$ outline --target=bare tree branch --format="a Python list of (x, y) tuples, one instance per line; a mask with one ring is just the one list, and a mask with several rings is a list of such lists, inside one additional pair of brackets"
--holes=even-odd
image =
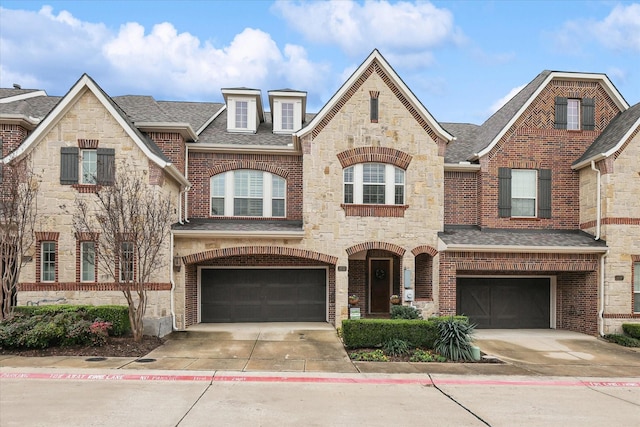
[(76, 209), (73, 216), (74, 227), (77, 233), (94, 233), (97, 249), (97, 256), (99, 271), (110, 276), (120, 286), (129, 307), (129, 316), (135, 341), (143, 338), (143, 318), (145, 313), (147, 300), (147, 285), (155, 272), (161, 268), (166, 261), (161, 252), (163, 244), (169, 235), (173, 209), (171, 202), (161, 191), (160, 187), (148, 184), (145, 177), (135, 172), (131, 165), (123, 165), (122, 170), (112, 185), (100, 187), (95, 194), (79, 194), (76, 198)]
[(0, 290), (0, 320), (7, 318), (16, 304), (17, 286), (21, 270), (27, 259), (27, 254), (34, 242), (34, 231), (37, 214), (37, 197), (39, 185), (38, 177), (34, 174), (28, 159), (24, 159), (20, 162), (3, 165), (0, 189), (0, 275), (2, 282), (2, 286)]

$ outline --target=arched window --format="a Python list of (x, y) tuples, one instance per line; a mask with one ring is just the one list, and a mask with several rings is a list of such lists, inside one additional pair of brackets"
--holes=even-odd
[(211, 207), (210, 212), (211, 216), (275, 217), (286, 217), (286, 180), (279, 176), (264, 171), (239, 169), (212, 176), (210, 184)]
[(344, 195), (343, 200), (345, 204), (372, 204), (403, 205), (405, 202), (405, 171), (402, 169), (390, 164), (374, 163), (362, 163), (347, 167), (343, 171)]

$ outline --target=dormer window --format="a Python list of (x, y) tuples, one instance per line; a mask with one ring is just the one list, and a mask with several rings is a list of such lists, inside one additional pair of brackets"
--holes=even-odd
[(248, 121), (248, 101), (236, 101), (235, 106), (235, 128), (242, 129), (246, 129)]
[(234, 88), (230, 89), (222, 89), (226, 105), (227, 123), (227, 132), (250, 133), (256, 133), (260, 123), (264, 121), (264, 116), (260, 90), (244, 88)]
[(282, 110), (281, 120), (282, 124), (282, 130), (293, 130), (294, 126), (294, 104), (289, 102), (285, 102), (281, 104)]
[(306, 107), (306, 92), (295, 91), (288, 89), (273, 91), (269, 91), (269, 101), (272, 113), (273, 133), (290, 134), (297, 131), (302, 128)]

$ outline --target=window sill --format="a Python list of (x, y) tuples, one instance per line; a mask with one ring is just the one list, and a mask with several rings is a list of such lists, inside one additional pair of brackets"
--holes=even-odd
[(541, 221), (541, 218), (535, 217), (510, 217), (510, 220), (513, 221)]
[(94, 184), (73, 184), (72, 187), (80, 193), (94, 193), (98, 192), (101, 188), (101, 186)]
[(341, 204), (346, 216), (375, 217), (404, 217), (404, 212), (410, 206), (406, 205), (383, 205), (361, 204)]

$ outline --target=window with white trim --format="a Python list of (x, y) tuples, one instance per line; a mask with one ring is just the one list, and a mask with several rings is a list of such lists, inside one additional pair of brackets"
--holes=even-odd
[(96, 184), (97, 176), (98, 172), (97, 161), (97, 150), (93, 149), (82, 149), (81, 152), (81, 184), (88, 184), (92, 185)]
[(282, 130), (294, 130), (294, 103), (283, 102), (281, 105), (281, 110)]
[(80, 262), (81, 280), (83, 282), (95, 282), (95, 243), (93, 242), (86, 241), (80, 243), (80, 254), (81, 258)]
[(41, 282), (55, 282), (56, 279), (55, 274), (56, 252), (56, 241), (42, 241), (41, 244)]
[(640, 262), (634, 262), (633, 267), (633, 299), (634, 307), (633, 309), (634, 313), (640, 313)]
[(242, 169), (227, 172), (212, 176), (210, 181), (211, 201), (211, 216), (273, 217), (286, 217), (286, 180), (279, 176), (265, 171)]
[(567, 99), (567, 130), (580, 130), (580, 99)]
[(512, 196), (511, 203), (511, 216), (518, 217), (536, 217), (537, 176), (537, 170), (513, 169), (511, 180), (511, 192)]
[(239, 100), (235, 102), (235, 127), (239, 129), (244, 129), (248, 128), (248, 101), (241, 101)]
[(347, 167), (343, 171), (343, 181), (344, 195), (343, 200), (345, 204), (372, 204), (403, 205), (405, 200), (405, 171), (402, 169), (390, 164), (374, 163), (362, 163)]

